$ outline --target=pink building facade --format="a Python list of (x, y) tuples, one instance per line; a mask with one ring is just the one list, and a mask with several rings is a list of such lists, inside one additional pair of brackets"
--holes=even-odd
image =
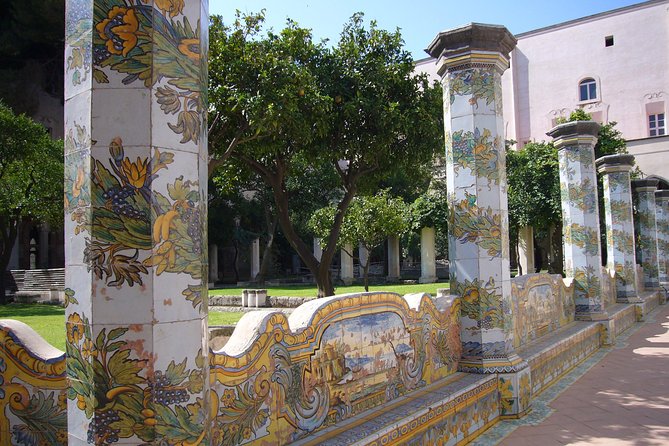
[[(516, 35), (518, 42), (511, 54), (511, 67), (502, 77), (505, 139), (517, 141), (517, 147), (521, 147), (528, 142), (549, 140), (545, 133), (555, 126), (559, 117), (566, 117), (577, 108), (582, 108), (600, 123), (618, 122), (617, 127), (628, 142), (628, 151), (635, 156), (637, 164), (646, 175), (669, 176), (669, 141), (666, 119), (669, 108), (669, 0), (653, 0)], [(416, 71), (428, 73), (437, 81), (435, 60), (428, 58), (416, 62)]]

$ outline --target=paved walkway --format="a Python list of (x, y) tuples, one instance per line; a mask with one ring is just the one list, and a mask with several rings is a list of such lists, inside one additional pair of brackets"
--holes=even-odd
[(541, 394), (533, 405), (533, 412), (523, 419), (501, 422), (476, 440), (472, 445), (535, 446), (574, 445), (629, 445), (640, 446), (669, 445), (669, 304), (660, 307), (650, 314), (647, 322), (638, 324), (619, 337), (614, 347), (602, 349), (556, 384)]

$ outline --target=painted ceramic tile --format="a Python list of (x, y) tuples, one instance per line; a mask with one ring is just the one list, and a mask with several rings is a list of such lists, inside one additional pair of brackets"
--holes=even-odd
[[(10, 445), (34, 444), (67, 445), (67, 412), (66, 383), (64, 378), (65, 368), (65, 354), (45, 359), (25, 344), (21, 335), (13, 325), (5, 325), (0, 321), (0, 443)], [(21, 329), (34, 333), (29, 327), (22, 325)]]
[(646, 288), (657, 288), (659, 282), (658, 259), (656, 215), (654, 190), (642, 190), (637, 193), (638, 204), (637, 209), (637, 223), (639, 232), (638, 236), (637, 251), (637, 256), (643, 269), (644, 284)]
[(322, 299), (303, 310), (311, 322), (295, 333), (281, 313), (268, 313), (256, 323), (254, 340), (241, 351), (214, 353), (211, 359), (213, 390), (221, 400), (217, 410), (214, 438), (222, 438), (222, 444), (238, 444), (247, 440), (259, 440), (281, 444), (292, 441), (373, 407), (389, 402), (409, 392), (455, 372), (460, 355), (459, 301), (455, 301), (448, 313), (439, 313), (427, 297), (420, 298), (412, 310), (400, 296), (383, 293), (367, 293)]

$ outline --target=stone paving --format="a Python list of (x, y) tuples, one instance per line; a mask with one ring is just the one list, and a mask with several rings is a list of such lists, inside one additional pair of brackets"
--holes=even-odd
[(567, 375), (559, 382), (538, 396), (533, 402), (533, 412), (523, 419), (501, 422), (470, 444), (484, 446), (496, 444), (507, 446), (539, 445), (543, 446), (562, 445), (630, 445), (638, 446), (669, 445), (669, 305), (663, 305), (649, 315), (646, 322), (638, 324), (617, 338), (616, 346), (601, 349)]

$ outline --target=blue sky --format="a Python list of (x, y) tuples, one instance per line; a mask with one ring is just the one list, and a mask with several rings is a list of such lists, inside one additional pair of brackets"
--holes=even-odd
[(438, 32), (472, 22), (502, 24), (515, 34), (633, 4), (640, 1), (610, 0), (562, 0), (558, 1), (534, 0), (474, 0), (459, 2), (448, 0), (425, 0), (421, 1), (397, 0), (248, 0), (210, 0), (210, 13), (232, 18), (238, 8), (241, 12), (255, 12), (266, 8), (267, 24), (277, 30), (284, 28), (286, 18), (294, 19), (302, 26), (312, 29), (316, 39), (326, 38), (336, 42), (343, 25), (354, 12), (363, 11), (367, 20), (375, 19), (381, 28), (390, 29), (400, 28), (408, 49), (417, 60), (427, 56), (423, 51)]

